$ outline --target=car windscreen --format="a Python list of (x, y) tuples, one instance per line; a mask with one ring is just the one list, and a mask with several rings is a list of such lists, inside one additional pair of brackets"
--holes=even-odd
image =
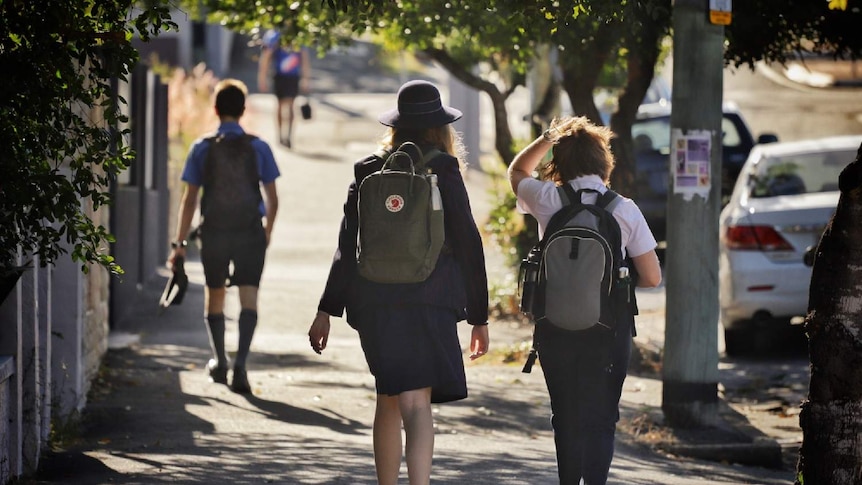
[[(670, 153), (670, 118), (666, 116), (637, 120), (632, 127), (632, 138), (636, 154), (653, 151), (657, 151), (666, 156)], [(732, 120), (725, 116), (722, 120), (722, 143), (725, 148), (731, 148), (739, 146), (742, 142), (742, 138), (737, 127)]]
[(665, 155), (669, 154), (670, 138), (670, 117), (653, 118), (636, 121), (632, 127), (632, 137), (636, 153), (645, 153), (653, 151), (657, 151)]
[(756, 198), (834, 191), (838, 190), (838, 178), (840, 173), (847, 164), (855, 158), (855, 150), (838, 150), (793, 154), (763, 158), (754, 166), (749, 180), (750, 196)]

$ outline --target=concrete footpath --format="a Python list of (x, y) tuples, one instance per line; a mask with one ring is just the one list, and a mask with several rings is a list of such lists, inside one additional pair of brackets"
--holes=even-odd
[[(233, 394), (227, 386), (209, 383), (204, 368), (209, 352), (203, 320), (203, 274), (194, 249), (186, 266), (191, 282), (184, 302), (158, 315), (157, 302), (168, 275), (165, 270), (145, 286), (131, 317), (117, 323), (103, 368), (95, 383), (76, 438), (45, 457), (40, 475), (23, 483), (104, 484), (213, 483), (374, 484), (371, 426), (374, 408), (374, 383), (366, 367), (357, 336), (342, 319), (334, 319), (330, 345), (321, 357), (311, 351), (306, 334), (324, 284), (335, 245), (342, 204), (352, 174), (351, 162), (374, 147), (373, 141), (383, 132), (375, 116), (395, 103), (394, 95), (327, 95), (316, 98), (314, 119), (298, 124), (293, 151), (277, 145), (274, 127), (274, 97), (254, 95), (244, 125), (273, 144), (283, 176), (278, 180), (280, 211), (261, 286), (258, 328), (248, 365), (252, 395)], [(523, 324), (491, 321), (492, 354), (466, 366), (470, 397), (463, 401), (434, 407), (436, 436), (433, 483), (506, 484), (557, 484), (548, 397), (539, 367), (531, 374), (521, 374), (522, 362), (506, 363), (502, 357), (529, 340), (531, 328)], [(775, 442), (750, 427), (744, 418), (723, 405), (726, 427), (672, 438), (649, 427), (649, 417), (660, 420), (661, 381), (655, 377), (631, 375), (625, 385), (622, 406), (625, 429), (658, 436), (650, 442), (621, 430), (609, 484), (791, 484), (794, 471), (720, 463), (721, 453), (736, 453), (742, 456), (775, 452)], [(482, 223), (494, 193), (489, 176), (471, 169), (465, 176), (477, 218)], [(649, 319), (664, 322), (663, 292), (643, 293), (643, 326)], [(228, 351), (236, 349), (237, 297), (234, 289), (228, 293)], [(498, 256), (489, 248), (488, 265), (493, 278), (504, 273)], [(467, 346), (469, 326), (461, 325), (462, 343)], [(656, 450), (662, 444), (676, 455)]]

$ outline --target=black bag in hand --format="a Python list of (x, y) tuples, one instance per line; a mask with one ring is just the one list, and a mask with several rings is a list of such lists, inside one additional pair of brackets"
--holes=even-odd
[(303, 119), (308, 120), (312, 118), (312, 109), (309, 98), (306, 96), (303, 103), (300, 107), (300, 111)]

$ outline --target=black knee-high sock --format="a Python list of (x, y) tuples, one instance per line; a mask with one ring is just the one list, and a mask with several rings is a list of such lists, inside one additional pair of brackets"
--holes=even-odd
[(208, 314), (206, 318), (207, 327), (210, 339), (211, 348), (214, 356), (220, 366), (227, 366), (228, 362), (225, 350), (225, 318), (224, 314)]
[(235, 367), (244, 368), (249, 351), (255, 329), (257, 324), (258, 316), (256, 310), (244, 309), (240, 312), (238, 324), (239, 330), (239, 340), (235, 363)]

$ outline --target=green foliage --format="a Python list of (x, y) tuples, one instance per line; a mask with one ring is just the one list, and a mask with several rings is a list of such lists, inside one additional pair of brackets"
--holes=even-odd
[[(597, 86), (619, 87), (619, 108), (610, 122), (618, 137), (614, 148), (618, 161), (613, 183), (622, 192), (635, 194), (634, 164), (630, 128), (653, 77), (655, 66), (667, 52), (666, 38), (671, 32), (672, 0), (610, 1), (580, 0), (484, 0), (451, 0), (444, 2), (428, 0), (402, 0), (386, 2), (375, 0), (326, 0), (306, 2), (284, 2), (276, 0), (201, 0), (211, 13), (211, 18), (248, 33), (271, 27), (279, 28), (284, 35), (323, 47), (341, 42), (352, 35), (375, 35), (390, 49), (424, 52), (465, 83), (490, 95), (493, 104), (497, 151), (503, 164), (509, 164), (514, 154), (504, 101), (516, 86), (524, 84), (524, 75), (542, 45), (554, 45), (559, 52), (558, 65), (562, 73), (562, 85), (572, 104), (572, 112), (602, 123), (593, 96)], [(810, 46), (859, 49), (859, 8), (855, 4), (848, 10), (829, 10), (827, 1), (791, 0), (759, 0), (735, 4), (733, 25), (726, 30), (729, 42), (726, 59), (737, 64), (762, 59), (778, 59), (806, 39)], [(535, 223), (514, 212), (514, 196), (510, 195), (498, 199), (486, 229), (514, 265), (535, 239)]]
[(126, 120), (120, 110), (121, 99), (115, 101), (111, 84), (112, 79), (125, 80), (138, 57), (130, 41), (135, 34), (145, 41), (163, 29), (172, 27), (166, 2), (151, 1), (145, 8), (130, 11), (128, 0), (44, 0), (39, 2), (8, 0), (0, 4), (0, 69), (5, 75), (0, 95), (0, 267), (12, 266), (19, 248), (27, 255), (37, 254), (43, 266), (52, 263), (71, 246), (71, 256), (87, 271), (87, 263), (97, 263), (116, 273), (123, 271), (106, 251), (105, 243), (114, 241), (106, 229), (91, 218), (92, 212), (111, 203), (109, 186), (119, 173), (128, 167), (134, 156), (113, 127)]
[(63, 415), (60, 411), (60, 405), (55, 403), (52, 407), (51, 421), (50, 425), (49, 440), (52, 446), (61, 449), (69, 447), (77, 443), (81, 438), (81, 416), (76, 410), (67, 415)]
[(518, 342), (512, 343), (504, 347), (494, 348), (490, 353), (490, 360), (494, 362), (522, 366), (526, 361), (532, 347), (532, 340), (525, 340)]
[(507, 273), (502, 279), (489, 283), (489, 315), (495, 319), (506, 318), (519, 315), (519, 311), (517, 299), (518, 291), (516, 275), (516, 270)]
[(503, 195), (496, 198), (498, 202), (493, 206), (483, 230), (490, 235), (492, 242), (499, 247), (506, 260), (507, 266), (516, 267), (525, 256), (531, 247), (538, 239), (535, 222), (529, 220), (530, 216), (521, 214), (515, 209), (516, 197), (512, 191), (508, 190)]
[(862, 6), (858, 0), (847, 3), (847, 9), (833, 9), (828, 1), (794, 0), (760, 0), (756, 2), (734, 2), (733, 21), (725, 30), (728, 41), (725, 58), (728, 63), (737, 66), (746, 65), (753, 67), (755, 62), (762, 60), (784, 62), (799, 52), (819, 52), (833, 54), (837, 57), (858, 59), (862, 53)]
[(537, 227), (532, 216), (521, 214), (515, 209), (516, 198), (508, 186), (494, 191), (492, 198), (496, 203), (492, 208), (483, 229), (503, 257), (504, 269), (503, 275), (492, 282), (489, 288), (489, 306), (491, 314), (496, 318), (521, 318), (518, 306), (518, 283), (517, 279), (520, 262), (538, 239)]

